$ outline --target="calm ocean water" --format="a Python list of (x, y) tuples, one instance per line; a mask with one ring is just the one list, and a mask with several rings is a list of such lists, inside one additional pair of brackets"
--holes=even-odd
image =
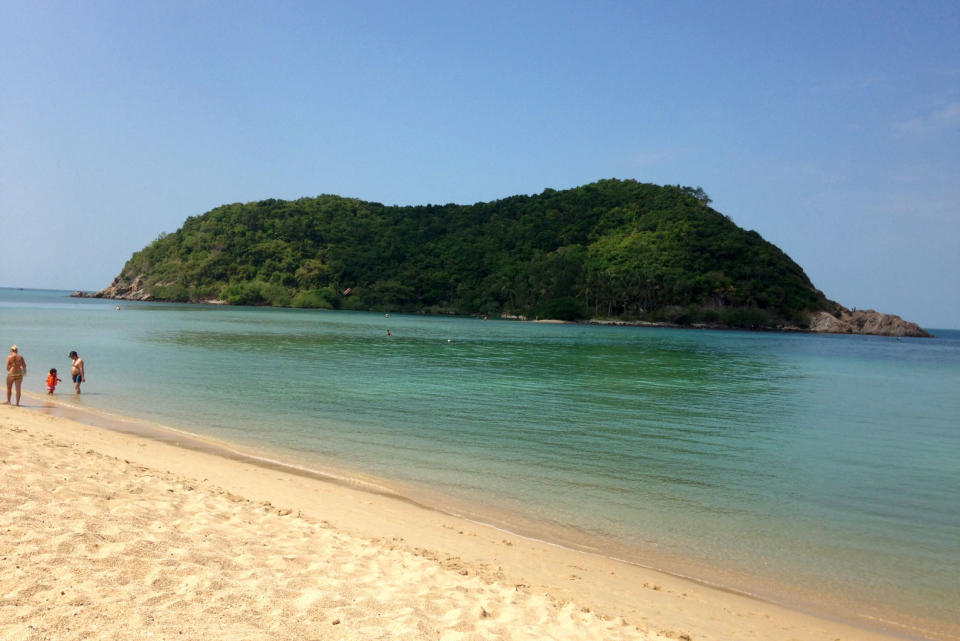
[[(55, 397), (61, 403), (148, 419), (318, 469), (338, 469), (374, 477), (423, 502), (547, 538), (845, 617), (884, 620), (955, 635), (960, 598), (960, 331), (937, 330), (933, 340), (534, 324), (469, 318), (131, 303), (67, 298), (67, 292), (0, 290), (0, 345), (18, 344), (29, 365), (28, 404), (40, 406), (46, 370), (57, 366), (64, 380)], [(67, 352), (75, 348), (87, 362), (88, 381), (80, 398), (72, 396)]]

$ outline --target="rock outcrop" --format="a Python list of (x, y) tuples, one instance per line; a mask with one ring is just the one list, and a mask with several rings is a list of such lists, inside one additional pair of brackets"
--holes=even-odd
[(138, 276), (128, 283), (121, 280), (121, 276), (116, 276), (110, 286), (97, 292), (89, 292), (77, 291), (72, 294), (73, 297), (100, 298), (127, 300), (135, 300), (142, 301), (151, 300), (152, 296), (146, 291), (146, 284), (143, 278)]
[(833, 314), (826, 311), (819, 311), (812, 315), (809, 327), (811, 331), (820, 333), (861, 334), (900, 337), (933, 337), (915, 323), (906, 321), (897, 315), (880, 313), (874, 310), (851, 310), (841, 307)]

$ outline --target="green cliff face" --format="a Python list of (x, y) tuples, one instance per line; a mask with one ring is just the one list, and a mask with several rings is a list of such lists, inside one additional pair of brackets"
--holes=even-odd
[(176, 301), (224, 300), (231, 304), (337, 308), (470, 314), (508, 314), (557, 319), (609, 318), (750, 327), (805, 326), (812, 311), (837, 308), (813, 287), (803, 270), (778, 248), (710, 208), (703, 190), (616, 180), (605, 180), (573, 189), (467, 205), (391, 206), (328, 195), (291, 201), (269, 200), (254, 203), (226, 205), (187, 220), (177, 232), (162, 236), (132, 256), (105, 295)]

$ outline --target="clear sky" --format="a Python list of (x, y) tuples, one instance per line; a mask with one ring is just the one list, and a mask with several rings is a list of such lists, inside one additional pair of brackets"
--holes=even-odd
[(683, 2), (496, 2), (116, 1), (0, 1), (0, 286), (99, 290), (109, 284), (133, 252), (194, 216), (225, 203), (334, 194), (391, 204), (470, 203), (575, 186), (606, 178), (703, 186), (717, 209), (785, 250), (829, 297), (848, 306), (896, 313), (927, 327), (960, 327), (960, 2)]

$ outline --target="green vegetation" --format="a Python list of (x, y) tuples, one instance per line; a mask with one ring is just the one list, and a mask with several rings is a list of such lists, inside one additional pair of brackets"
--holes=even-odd
[(329, 195), (292, 201), (271, 200), (221, 206), (201, 216), (188, 218), (180, 230), (160, 237), (130, 258), (118, 278), (121, 286), (141, 277), (148, 294), (156, 299), (174, 301), (225, 300), (231, 304), (475, 314), (508, 314), (557, 319), (607, 318), (750, 327), (804, 326), (809, 312), (833, 307), (788, 256), (752, 231), (745, 231), (709, 206), (710, 198), (699, 188), (645, 184), (634, 181), (606, 180), (580, 187), (471, 205), (392, 206)]

